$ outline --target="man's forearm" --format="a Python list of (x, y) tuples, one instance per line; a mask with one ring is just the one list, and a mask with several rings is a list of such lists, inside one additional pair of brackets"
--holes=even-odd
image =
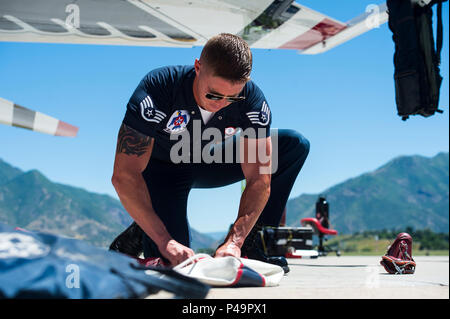
[(124, 208), (150, 238), (156, 243), (158, 247), (166, 245), (168, 241), (172, 239), (165, 226), (154, 210), (151, 202), (151, 198), (144, 180), (141, 175), (127, 175), (119, 177), (113, 177), (113, 184)]
[(238, 216), (229, 233), (225, 242), (229, 243), (233, 243), (241, 248), (247, 236), (255, 224), (267, 202), (270, 194), (270, 183), (258, 179), (257, 181), (247, 184), (241, 198)]

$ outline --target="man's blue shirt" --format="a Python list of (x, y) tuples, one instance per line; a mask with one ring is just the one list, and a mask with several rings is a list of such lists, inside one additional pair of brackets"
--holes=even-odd
[[(194, 139), (199, 139), (207, 128), (217, 128), (221, 133), (222, 141), (236, 133), (238, 128), (244, 131), (249, 128), (253, 128), (259, 139), (270, 135), (271, 112), (263, 93), (259, 87), (252, 81), (247, 82), (239, 95), (245, 96), (244, 100), (232, 103), (226, 107), (216, 112), (206, 125), (203, 123), (200, 111), (193, 94), (193, 83), (195, 76), (194, 66), (167, 66), (150, 71), (141, 81), (128, 102), (126, 112), (123, 123), (144, 134), (153, 137), (155, 141), (153, 152), (153, 156), (168, 161), (171, 147), (179, 140), (173, 136), (188, 132), (190, 137), (190, 143), (195, 143)], [(211, 142), (213, 138), (209, 136), (201, 141), (201, 146)], [(195, 136), (196, 132), (201, 134), (200, 136)]]

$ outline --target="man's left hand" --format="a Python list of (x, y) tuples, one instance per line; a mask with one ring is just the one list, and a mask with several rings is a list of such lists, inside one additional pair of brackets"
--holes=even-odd
[(239, 247), (234, 243), (225, 243), (222, 245), (216, 250), (214, 258), (215, 257), (220, 257), (233, 256), (239, 258), (241, 255), (241, 251)]

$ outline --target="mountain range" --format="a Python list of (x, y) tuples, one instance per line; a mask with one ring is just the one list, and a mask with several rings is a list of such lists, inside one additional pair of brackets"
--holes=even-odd
[(286, 223), (290, 226), (300, 226), (300, 219), (307, 217), (315, 217), (315, 203), (319, 195), (324, 195), (328, 201), (331, 226), (342, 234), (359, 232), (367, 230), (400, 229), (410, 226), (416, 229), (428, 228), (436, 232), (448, 232), (449, 228), (449, 153), (440, 153), (430, 158), (422, 156), (401, 156), (392, 160), (375, 170), (347, 180), (324, 191), (320, 194), (303, 194), (288, 201)]
[[(437, 232), (448, 232), (449, 224), (449, 153), (440, 153), (431, 158), (420, 156), (404, 156), (396, 158), (374, 171), (350, 179), (332, 187), (319, 194), (303, 194), (288, 201), (286, 222), (288, 226), (300, 226), (300, 218), (314, 216), (315, 202), (319, 195), (325, 195), (330, 205), (330, 219), (332, 227), (342, 233), (352, 233), (367, 230), (399, 228), (409, 226), (419, 229), (428, 228)], [(114, 238), (133, 221), (118, 200), (110, 196), (95, 193), (79, 188), (52, 182), (37, 170), (23, 171), (0, 159), (0, 222), (16, 227), (47, 232), (84, 240), (96, 246), (107, 247)], [(217, 236), (209, 236), (191, 228), (192, 248), (214, 248), (217, 243)]]
[[(36, 169), (24, 172), (0, 159), (0, 222), (14, 227), (18, 227), (29, 230), (36, 230), (84, 240), (96, 246), (108, 247), (112, 240), (133, 221), (118, 200), (110, 196), (89, 192), (83, 189), (52, 182)], [(209, 247), (215, 240), (191, 228), (192, 244), (193, 249)]]

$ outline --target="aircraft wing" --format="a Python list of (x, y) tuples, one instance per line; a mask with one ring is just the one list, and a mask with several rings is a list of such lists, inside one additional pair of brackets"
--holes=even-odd
[(386, 5), (373, 6), (372, 10), (346, 23), (341, 22), (306, 7), (292, 0), (61, 0), (1, 0), (0, 5), (0, 41), (98, 44), (144, 46), (167, 46), (184, 47), (201, 46), (212, 36), (222, 32), (227, 32), (240, 35), (254, 48), (275, 49), (297, 49), (300, 53), (311, 54), (320, 53), (347, 41), (387, 21)]
[(72, 125), (42, 113), (31, 110), (7, 100), (0, 98), (0, 124), (3, 124), (27, 129), (39, 132), (58, 136), (75, 137), (78, 131), (78, 128)]

